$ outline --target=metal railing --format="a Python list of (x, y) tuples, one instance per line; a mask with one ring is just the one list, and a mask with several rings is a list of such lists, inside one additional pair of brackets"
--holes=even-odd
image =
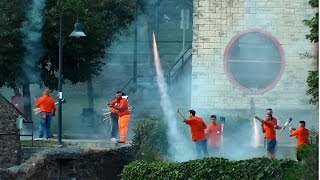
[(169, 70), (168, 75), (168, 82), (172, 81), (170, 80), (172, 79), (181, 71), (186, 63), (190, 58), (192, 56), (192, 52), (189, 51), (192, 51), (192, 46), (188, 46), (190, 47), (182, 53), (182, 54)]

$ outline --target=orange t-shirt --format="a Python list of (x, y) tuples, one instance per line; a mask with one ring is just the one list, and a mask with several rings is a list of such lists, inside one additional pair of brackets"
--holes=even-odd
[(50, 113), (54, 110), (56, 110), (56, 108), (54, 100), (51, 96), (45, 95), (44, 95), (38, 99), (35, 103), (36, 106), (40, 108), (40, 112), (50, 112)]
[(305, 128), (301, 127), (299, 128), (298, 128), (292, 132), (291, 131), (290, 136), (296, 136), (297, 141), (296, 145), (298, 146), (296, 147), (299, 147), (304, 144), (307, 144), (308, 142), (309, 130)]
[(130, 115), (130, 113), (128, 107), (129, 107), (128, 105), (128, 101), (126, 99), (122, 98), (120, 100), (116, 99), (111, 102), (110, 105), (111, 105), (121, 108), (125, 108), (121, 110), (118, 110), (118, 116)]
[(276, 132), (274, 127), (276, 124), (277, 126), (276, 121), (274, 121), (274, 119), (270, 120), (265, 121), (264, 125), (263, 126), (263, 127), (265, 130), (265, 138), (268, 139), (275, 140), (276, 138)]
[(190, 126), (191, 129), (192, 141), (204, 140), (206, 139), (205, 134), (206, 125), (202, 119), (202, 118), (194, 116), (193, 117), (186, 120), (185, 121), (186, 124)]
[(207, 126), (207, 130), (206, 128), (205, 132), (208, 136), (208, 144), (209, 146), (218, 147), (221, 145), (221, 137), (222, 129), (220, 124), (214, 123), (216, 124), (211, 123)]
[[(110, 104), (117, 106), (119, 102), (119, 100), (118, 99), (114, 99), (113, 102), (112, 100)], [(110, 112), (113, 113), (118, 113), (118, 110), (114, 108), (110, 108)]]

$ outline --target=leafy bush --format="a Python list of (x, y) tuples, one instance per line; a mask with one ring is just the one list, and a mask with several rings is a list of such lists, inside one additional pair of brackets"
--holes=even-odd
[(319, 79), (319, 75), (318, 71), (309, 71), (308, 73), (308, 77), (306, 83), (307, 81), (308, 86), (308, 90), (306, 91), (307, 95), (311, 95), (311, 97), (309, 101), (310, 104), (317, 105), (319, 104), (319, 96), (318, 98), (319, 90), (319, 83), (318, 85)]
[(319, 146), (316, 144), (312, 144), (310, 145), (305, 145), (297, 149), (297, 150), (300, 155), (302, 160), (301, 165), (300, 173), (302, 177), (302, 179), (318, 179), (319, 158), (318, 153)]
[(135, 154), (136, 158), (145, 160), (146, 161), (162, 160), (165, 155), (166, 157), (168, 147), (166, 129), (166, 124), (159, 118), (148, 116), (150, 117), (145, 117), (135, 124), (133, 130), (135, 134), (133, 138), (132, 147)]
[(222, 158), (203, 158), (205, 159), (195, 160), (179, 163), (155, 162), (150, 163), (143, 161), (135, 161), (124, 167), (121, 176), (122, 179), (130, 180), (131, 179), (150, 179), (154, 180), (161, 179), (216, 179), (262, 179), (294, 179), (298, 178), (291, 175), (293, 169), (297, 169), (298, 163), (292, 160), (272, 160), (265, 158), (255, 158), (247, 160), (236, 161), (232, 161)]

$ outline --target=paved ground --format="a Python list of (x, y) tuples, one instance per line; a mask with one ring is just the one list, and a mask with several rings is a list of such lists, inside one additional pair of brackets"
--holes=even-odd
[[(127, 141), (127, 143), (117, 143), (113, 141), (102, 139), (87, 139), (80, 138), (76, 139), (62, 139), (63, 146), (75, 146), (83, 148), (104, 148), (115, 149), (123, 147), (131, 146), (132, 141)], [(58, 144), (58, 142), (57, 138), (52, 138), (54, 139), (46, 140), (41, 140), (37, 141), (34, 139), (33, 138), (33, 143), (35, 147), (40, 146), (44, 147), (45, 146), (54, 147), (58, 147), (62, 146)], [(24, 141), (32, 141), (32, 138), (30, 137), (21, 137), (21, 140)]]

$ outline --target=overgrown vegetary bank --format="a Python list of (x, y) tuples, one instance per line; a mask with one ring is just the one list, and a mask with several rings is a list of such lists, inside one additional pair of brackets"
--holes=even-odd
[(255, 158), (247, 160), (235, 161), (231, 161), (221, 158), (206, 158), (204, 159), (196, 160), (180, 163), (155, 162), (149, 163), (142, 161), (135, 161), (125, 167), (120, 178), (128, 180), (133, 179), (154, 179), (152, 180), (161, 179), (210, 179), (280, 179), (294, 179), (296, 178), (293, 172), (299, 167), (298, 163), (292, 160), (270, 160), (266, 158)]

